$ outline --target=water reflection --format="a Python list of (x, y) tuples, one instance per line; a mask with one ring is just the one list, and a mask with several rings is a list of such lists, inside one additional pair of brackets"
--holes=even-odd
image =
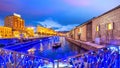
[[(40, 39), (40, 43), (34, 45), (32, 48), (28, 49), (28, 54), (33, 54), (40, 57), (48, 58), (53, 60), (60, 59), (64, 59), (68, 57), (69, 56), (71, 56), (76, 55), (76, 54), (85, 52), (85, 50), (80, 48), (80, 47), (77, 46), (72, 44), (67, 41), (66, 41), (64, 37), (60, 37), (54, 36), (56, 37), (45, 38), (41, 40)], [(61, 43), (61, 47), (55, 49), (54, 47), (53, 49), (53, 45), (58, 42), (59, 42)]]
[(36, 49), (34, 48), (32, 48), (28, 50), (28, 54), (34, 55)]
[(40, 45), (40, 51), (43, 51), (43, 46), (41, 42)]
[(51, 49), (53, 47), (51, 45), (53, 44), (49, 43), (48, 44), (48, 49)]

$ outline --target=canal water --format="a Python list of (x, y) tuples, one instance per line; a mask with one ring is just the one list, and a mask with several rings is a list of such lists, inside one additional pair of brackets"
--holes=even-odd
[[(16, 51), (25, 53), (34, 55), (38, 57), (41, 57), (46, 58), (50, 60), (54, 60), (63, 59), (63, 60), (67, 58), (68, 57), (76, 55), (82, 53), (86, 52), (86, 50), (75, 45), (70, 43), (71, 42), (69, 42), (63, 37), (53, 36), (55, 37), (51, 37), (40, 39), (39, 38), (39, 42), (33, 45), (29, 45), (28, 47), (24, 47), (17, 49), (16, 50)], [(61, 46), (56, 48), (53, 48), (53, 45), (56, 43), (61, 43)]]

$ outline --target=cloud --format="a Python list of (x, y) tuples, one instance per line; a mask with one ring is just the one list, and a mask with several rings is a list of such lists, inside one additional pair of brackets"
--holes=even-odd
[(53, 19), (48, 19), (46, 20), (41, 22), (40, 20), (38, 23), (39, 24), (47, 28), (53, 28), (54, 29), (55, 27), (55, 31), (68, 31), (72, 29), (74, 27), (78, 25), (79, 24), (72, 24), (66, 25), (62, 25), (57, 22), (52, 20)]
[(79, 24), (72, 24), (70, 25), (62, 26), (62, 27), (55, 30), (56, 31), (68, 31), (72, 29)]
[(0, 20), (0, 26), (3, 26), (4, 25), (4, 21), (1, 19)]
[(47, 20), (40, 22), (42, 21), (38, 22), (38, 23), (43, 26), (47, 28), (58, 28), (62, 27), (61, 24), (57, 23), (59, 22), (54, 21), (51, 19), (47, 19)]

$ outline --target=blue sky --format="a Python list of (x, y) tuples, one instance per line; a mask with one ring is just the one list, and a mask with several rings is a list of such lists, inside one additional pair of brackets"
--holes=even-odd
[(120, 0), (0, 0), (0, 25), (3, 25), (4, 22), (4, 18), (8, 15), (13, 15), (11, 14), (16, 13), (20, 14), (25, 21), (25, 25), (27, 26), (31, 26), (36, 27), (38, 25), (42, 25), (46, 27), (55, 29), (57, 31), (66, 31), (70, 30), (76, 26), (92, 18), (102, 14), (103, 13), (119, 5), (120, 5)]

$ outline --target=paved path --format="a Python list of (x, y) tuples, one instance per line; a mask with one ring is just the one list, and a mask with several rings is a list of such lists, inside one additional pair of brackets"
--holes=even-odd
[(84, 42), (79, 40), (75, 40), (70, 38), (65, 38), (72, 43), (73, 43), (88, 50), (96, 50), (102, 48), (106, 47), (104, 46), (106, 45), (101, 45), (89, 42)]

